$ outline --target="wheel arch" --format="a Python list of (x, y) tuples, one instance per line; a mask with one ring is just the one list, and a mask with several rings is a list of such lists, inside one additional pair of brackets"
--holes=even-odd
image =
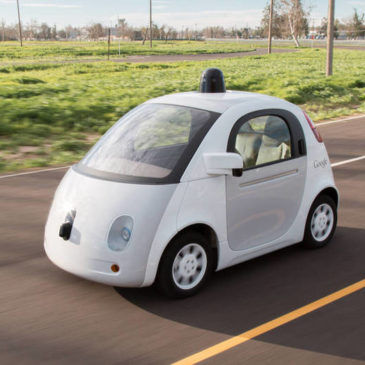
[[(337, 224), (337, 209), (339, 202), (339, 195), (337, 190), (334, 186), (330, 186), (323, 189), (319, 192), (313, 201), (310, 207), (307, 217), (302, 243), (305, 247), (313, 249), (316, 248), (320, 248), (324, 246), (330, 242), (335, 232)], [(335, 205), (332, 218), (333, 223), (328, 234), (322, 240), (320, 236), (317, 240), (317, 235), (311, 230), (314, 228), (313, 221), (313, 215), (318, 208), (323, 202), (323, 201), (328, 202), (329, 197), (333, 201)], [(326, 234), (323, 226), (318, 232), (322, 230), (323, 235)], [(327, 200), (323, 200), (324, 197), (327, 197)]]
[(214, 262), (213, 263), (214, 270), (216, 270), (218, 263), (219, 250), (218, 249), (218, 237), (214, 229), (210, 226), (204, 223), (196, 223), (185, 227), (178, 231), (171, 239), (164, 249), (160, 257), (158, 268), (162, 258), (165, 252), (175, 238), (187, 232), (192, 231), (197, 232), (201, 234), (208, 239), (208, 241), (212, 249)]
[(337, 208), (338, 208), (339, 202), (339, 194), (336, 188), (332, 187), (328, 187), (324, 189), (318, 194), (317, 195), (313, 201), (314, 202), (319, 196), (326, 195), (333, 199), (335, 203)]

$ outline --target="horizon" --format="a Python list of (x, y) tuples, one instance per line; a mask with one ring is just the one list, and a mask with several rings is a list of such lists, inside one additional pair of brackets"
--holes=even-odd
[[(94, 23), (101, 23), (105, 26), (114, 26), (118, 19), (124, 18), (129, 25), (138, 27), (148, 25), (149, 19), (149, 0), (137, 0), (132, 4), (126, 0), (121, 0), (117, 3), (112, 0), (104, 0), (102, 4), (96, 0), (20, 0), (21, 21), (24, 25), (28, 24), (33, 20), (62, 28), (68, 25), (82, 27)], [(226, 0), (223, 5), (219, 0), (201, 0), (197, 2), (192, 0), (187, 0), (183, 2), (179, 0), (153, 0), (153, 22), (160, 26), (164, 24), (172, 26), (177, 29), (186, 28), (191, 28), (199, 30), (209, 26), (222, 26), (226, 28), (242, 28), (246, 27), (253, 28), (260, 26), (263, 9), (268, 4), (268, 0), (258, 0), (252, 5), (248, 1)], [(352, 16), (355, 8), (361, 13), (365, 12), (365, 0), (336, 0), (335, 18), (343, 21)], [(311, 8), (309, 19), (310, 26), (320, 25), (321, 19), (327, 15), (328, 0), (310, 1), (306, 0), (304, 4), (305, 8)], [(16, 0), (0, 0), (0, 17), (8, 24), (17, 23), (17, 17)]]

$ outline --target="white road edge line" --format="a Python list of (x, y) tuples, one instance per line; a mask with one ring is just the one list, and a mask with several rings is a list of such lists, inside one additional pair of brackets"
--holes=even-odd
[(365, 159), (365, 155), (358, 157), (347, 160), (342, 161), (335, 163), (331, 164), (331, 167), (341, 166), (342, 165), (358, 161), (364, 159)]
[(362, 118), (365, 118), (365, 115), (361, 115), (357, 116), (340, 119), (324, 122), (315, 123), (316, 127), (320, 127), (326, 125), (327, 125), (344, 122), (350, 121)]
[(44, 172), (54, 171), (62, 169), (65, 169), (71, 167), (71, 164), (70, 166), (66, 166), (53, 168), (46, 169), (33, 171), (26, 172), (14, 174), (12, 174), (0, 176), (0, 179), (8, 178), (13, 177), (19, 176), (26, 175), (34, 174)]

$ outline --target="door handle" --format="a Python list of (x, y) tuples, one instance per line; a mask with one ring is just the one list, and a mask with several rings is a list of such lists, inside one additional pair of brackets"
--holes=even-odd
[(298, 142), (298, 150), (300, 155), (305, 155), (306, 153), (306, 148), (305, 143), (303, 139), (300, 139)]

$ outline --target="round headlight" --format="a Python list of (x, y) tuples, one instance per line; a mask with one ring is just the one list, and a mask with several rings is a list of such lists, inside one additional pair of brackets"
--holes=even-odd
[(127, 245), (130, 240), (132, 234), (133, 226), (133, 219), (129, 216), (123, 216), (116, 218), (110, 229), (108, 236), (108, 246), (111, 250), (116, 251), (120, 251), (124, 249)]

